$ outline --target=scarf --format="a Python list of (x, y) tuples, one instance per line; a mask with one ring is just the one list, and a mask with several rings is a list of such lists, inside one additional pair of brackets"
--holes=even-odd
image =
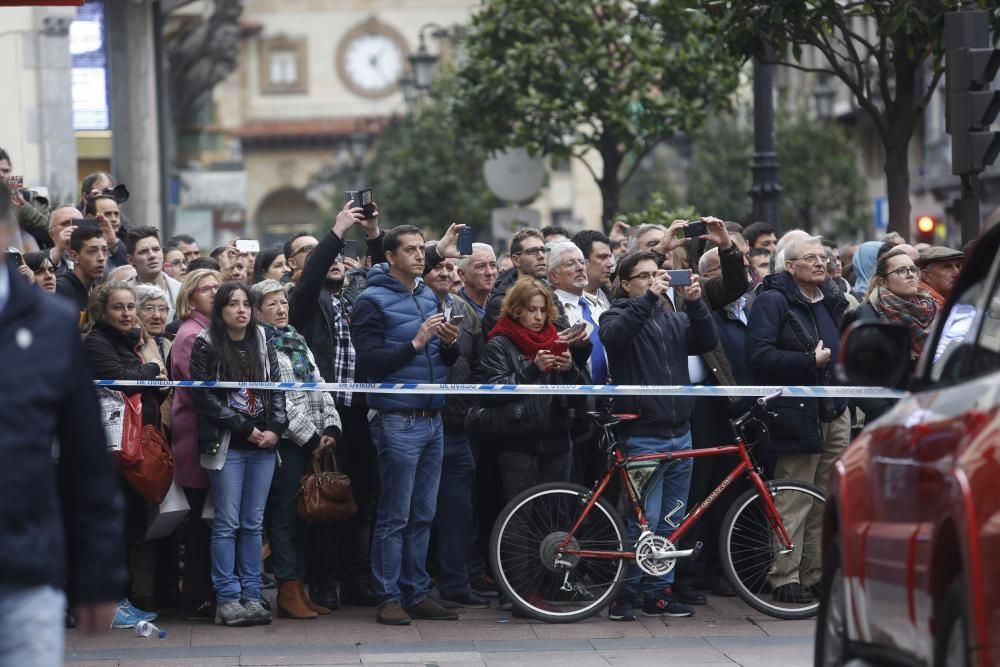
[(557, 338), (557, 333), (553, 323), (548, 322), (540, 332), (535, 332), (522, 326), (504, 315), (490, 332), (488, 337), (492, 338), (498, 335), (503, 335), (510, 339), (520, 351), (530, 359), (534, 359), (540, 350), (549, 349), (551, 345)]
[(909, 330), (911, 337), (911, 355), (914, 359), (919, 357), (929, 334), (929, 330), (938, 310), (937, 304), (931, 296), (924, 290), (919, 290), (915, 296), (908, 298), (899, 297), (888, 290), (877, 286), (872, 294), (871, 304), (889, 322), (898, 322), (904, 324)]
[(855, 274), (855, 279), (854, 292), (863, 295), (867, 293), (868, 287), (877, 262), (877, 254), (882, 244), (879, 242), (865, 242), (858, 248), (852, 260), (852, 264)]
[(291, 360), (294, 375), (301, 381), (311, 381), (314, 368), (313, 364), (309, 361), (309, 352), (306, 342), (290, 324), (284, 329), (280, 329), (268, 323), (260, 322), (277, 351), (286, 355)]

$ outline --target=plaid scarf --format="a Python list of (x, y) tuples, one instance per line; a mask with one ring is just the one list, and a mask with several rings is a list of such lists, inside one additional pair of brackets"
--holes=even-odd
[(261, 322), (270, 340), (278, 352), (287, 356), (291, 361), (294, 374), (299, 381), (311, 381), (314, 369), (313, 365), (309, 359), (309, 351), (306, 343), (302, 336), (290, 325), (283, 330), (265, 322)]
[(887, 322), (900, 322), (908, 327), (911, 337), (911, 354), (912, 358), (918, 358), (922, 351), (932, 323), (938, 311), (938, 306), (930, 294), (923, 290), (918, 290), (917, 294), (909, 298), (902, 298), (885, 289), (878, 287), (873, 291), (870, 299), (873, 306)]

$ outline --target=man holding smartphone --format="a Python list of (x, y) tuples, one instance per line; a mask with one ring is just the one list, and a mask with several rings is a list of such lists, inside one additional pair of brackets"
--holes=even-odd
[[(687, 356), (710, 352), (718, 342), (717, 332), (709, 310), (701, 298), (701, 288), (697, 276), (692, 276), (690, 287), (676, 288), (686, 302), (686, 312), (667, 312), (660, 305), (670, 287), (670, 277), (660, 269), (657, 256), (649, 251), (627, 256), (620, 265), (617, 299), (600, 320), (600, 337), (607, 352), (610, 371), (617, 384), (640, 385), (690, 385)], [(684, 396), (622, 396), (617, 398), (616, 411), (638, 414), (640, 418), (619, 426), (629, 455), (688, 450), (692, 445), (690, 426), (694, 399)], [(608, 610), (610, 620), (630, 621), (635, 619), (633, 606), (641, 601), (642, 613), (647, 616), (690, 616), (695, 612), (672, 594), (673, 571), (661, 577), (640, 577), (638, 567), (633, 564), (625, 590)], [(684, 516), (691, 475), (691, 459), (661, 465), (662, 475), (647, 488), (642, 501), (651, 530), (659, 535), (668, 535), (672, 528), (670, 516), (676, 524)], [(629, 517), (629, 539), (638, 539), (639, 527), (634, 517)]]

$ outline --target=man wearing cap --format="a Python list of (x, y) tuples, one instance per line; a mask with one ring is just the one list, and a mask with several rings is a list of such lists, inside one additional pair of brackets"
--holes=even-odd
[(930, 247), (920, 253), (915, 263), (920, 269), (920, 287), (928, 291), (937, 304), (939, 309), (943, 307), (954, 287), (964, 262), (965, 255), (960, 251), (944, 247)]

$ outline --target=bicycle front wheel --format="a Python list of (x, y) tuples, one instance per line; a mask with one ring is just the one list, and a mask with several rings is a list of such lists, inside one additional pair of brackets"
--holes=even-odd
[[(575, 622), (592, 616), (609, 604), (622, 584), (626, 562), (620, 557), (597, 557), (563, 553), (560, 548), (585, 508), (589, 490), (582, 486), (566, 483), (548, 483), (523, 491), (504, 508), (493, 529), (490, 547), (491, 562), (501, 591), (523, 613), (538, 620), (557, 623)], [(605, 499), (600, 498), (578, 527), (567, 546), (567, 550), (584, 550), (607, 553), (624, 551), (625, 530), (619, 515)]]
[(809, 618), (816, 615), (820, 603), (815, 599), (788, 601), (774, 594), (775, 586), (792, 581), (813, 585), (814, 581), (800, 582), (800, 572), (815, 572), (817, 577), (821, 571), (821, 530), (825, 497), (820, 489), (810, 484), (794, 481), (778, 481), (770, 483), (774, 493), (772, 499), (780, 517), (793, 542), (791, 549), (784, 549), (773, 526), (764, 500), (755, 488), (747, 491), (734, 502), (723, 521), (720, 533), (720, 552), (723, 570), (739, 596), (754, 609), (776, 618), (789, 620)]

